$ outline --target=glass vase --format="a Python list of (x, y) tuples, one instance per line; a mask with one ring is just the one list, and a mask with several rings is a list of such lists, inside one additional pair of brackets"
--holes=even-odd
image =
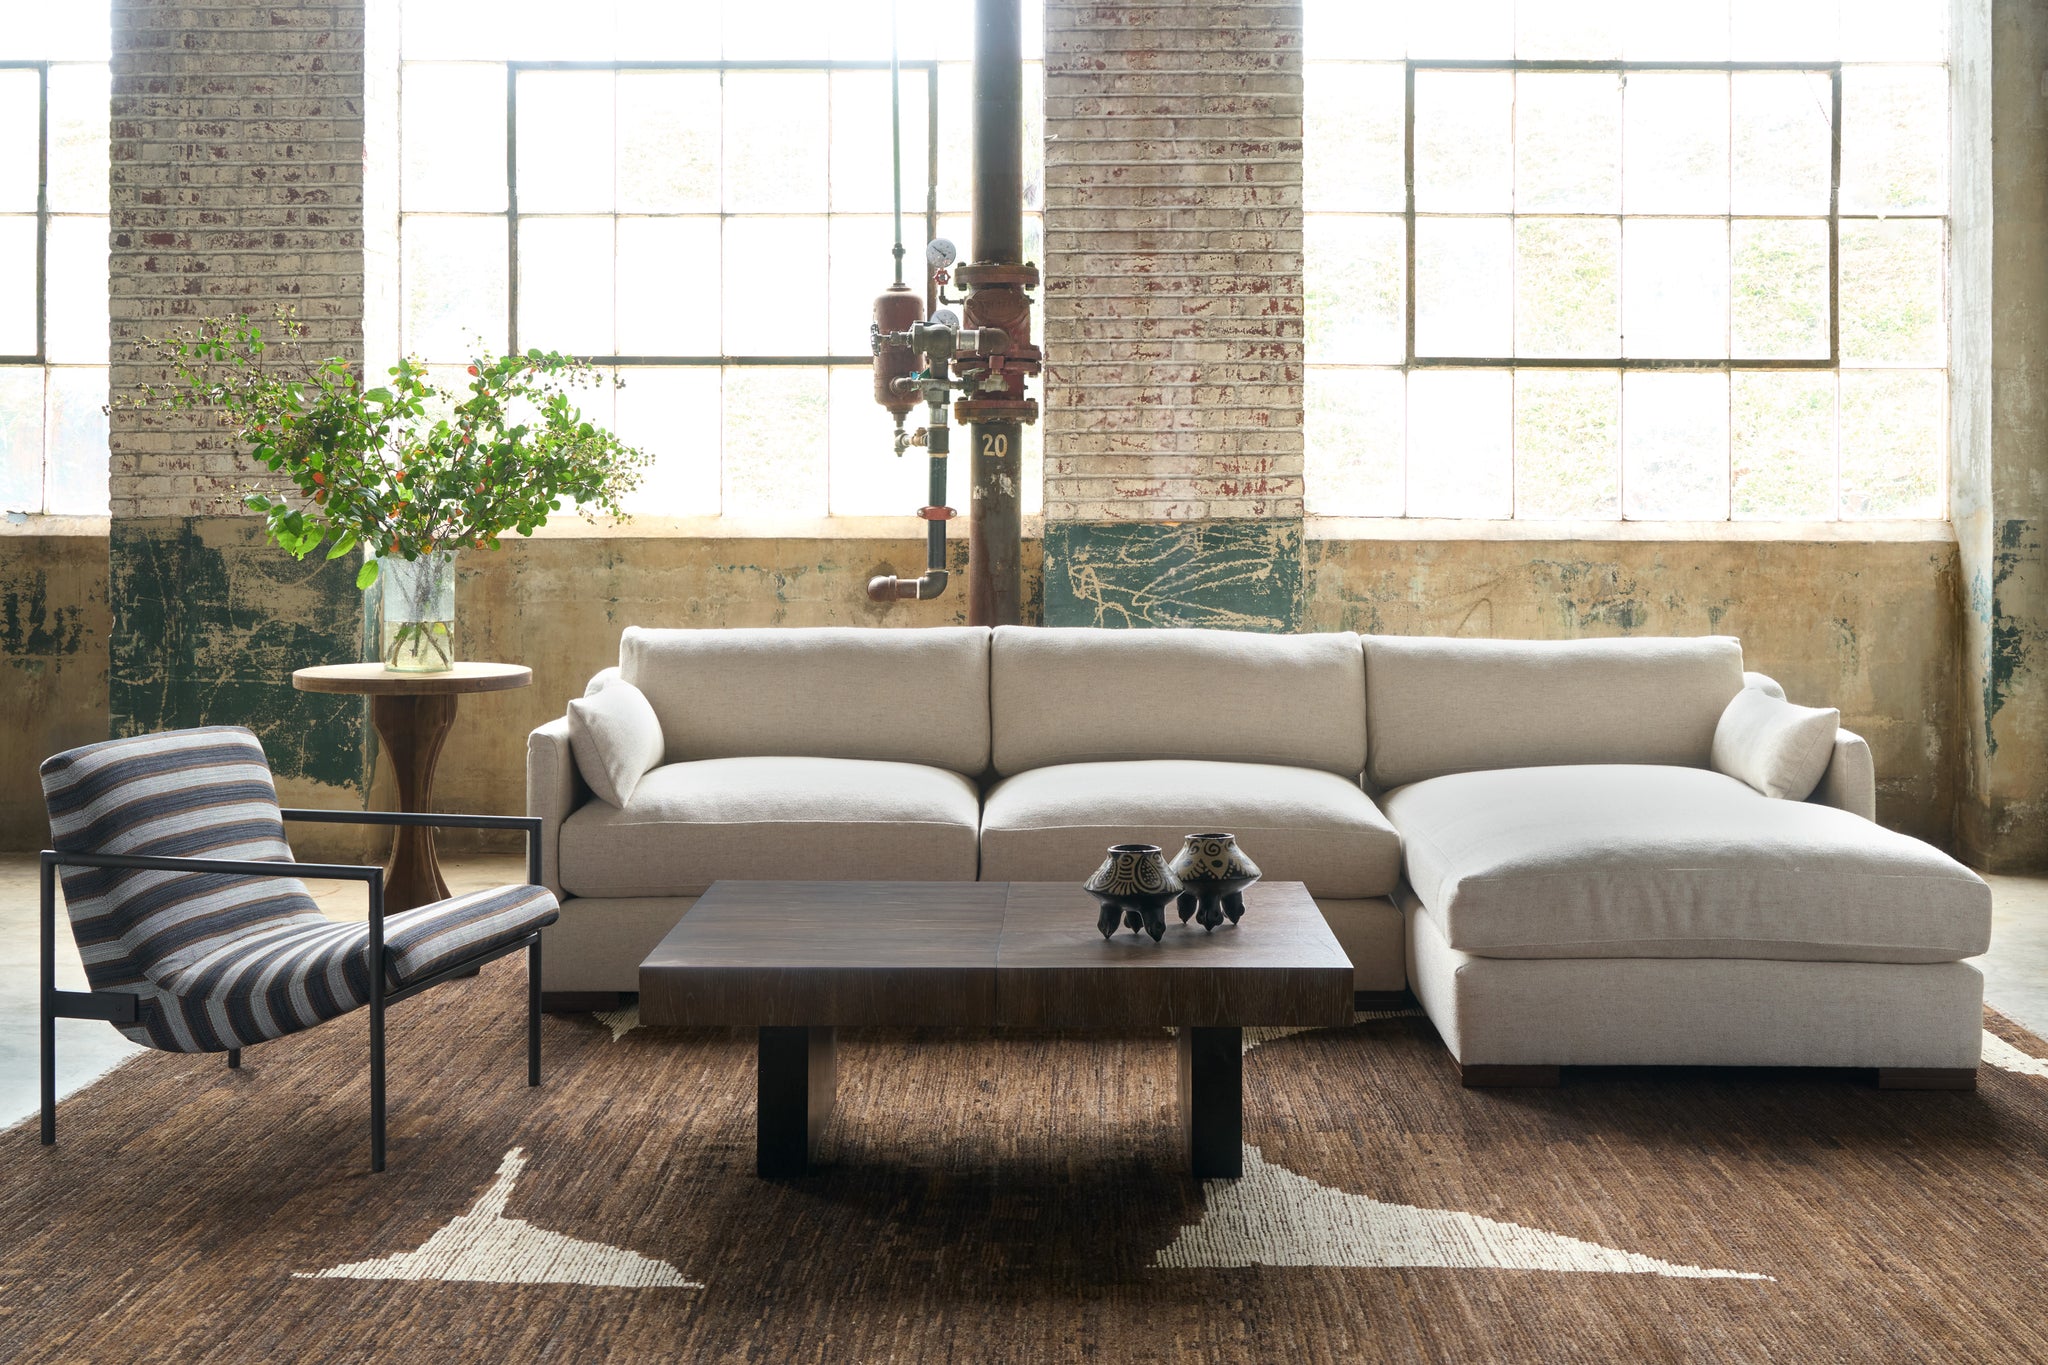
[(447, 672), (455, 666), (454, 625), (455, 551), (430, 553), (413, 560), (387, 556), (378, 557), (382, 607), (381, 658), (387, 670), (418, 673)]

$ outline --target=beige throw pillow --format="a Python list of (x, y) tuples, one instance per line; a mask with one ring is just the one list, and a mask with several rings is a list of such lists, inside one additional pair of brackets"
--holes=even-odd
[(567, 719), (572, 752), (587, 785), (598, 798), (616, 807), (624, 807), (643, 776), (662, 762), (665, 741), (660, 722), (650, 702), (638, 688), (621, 681), (612, 681), (595, 692), (569, 702)]
[(1830, 761), (1839, 724), (1838, 710), (1801, 707), (1756, 687), (1745, 687), (1729, 702), (1717, 725), (1711, 752), (1711, 766), (1717, 771), (1743, 781), (1769, 797), (1804, 801), (1818, 785)]

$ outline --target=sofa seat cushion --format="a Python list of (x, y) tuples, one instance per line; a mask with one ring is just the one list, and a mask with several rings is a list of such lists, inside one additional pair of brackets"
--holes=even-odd
[(1034, 769), (1003, 780), (988, 793), (983, 813), (981, 839), (983, 881), (1082, 881), (1102, 862), (1108, 844), (1126, 842), (1154, 842), (1172, 854), (1189, 832), (1232, 831), (1269, 880), (1302, 881), (1313, 897), (1362, 898), (1390, 894), (1400, 871), (1399, 841), (1390, 824), (1355, 782), (1328, 772), (1274, 765), (1196, 760), (1137, 760), (1056, 765)]
[(1386, 795), (1385, 810), (1402, 837), (1407, 877), (1422, 906), (1451, 947), (1471, 955), (1502, 958), (1705, 957), (1904, 963), (1950, 962), (1986, 951), (1991, 923), (1990, 889), (1976, 875), (1937, 849), (1839, 809), (1764, 796), (1738, 779), (1707, 770), (1647, 765), (1583, 765), (1456, 774), (1419, 782)]
[(701, 760), (663, 765), (643, 777), (622, 809), (593, 801), (564, 820), (559, 838), (562, 887), (574, 897), (697, 896), (719, 879), (867, 880), (975, 880), (979, 793), (972, 781), (945, 769), (901, 762), (776, 756)]

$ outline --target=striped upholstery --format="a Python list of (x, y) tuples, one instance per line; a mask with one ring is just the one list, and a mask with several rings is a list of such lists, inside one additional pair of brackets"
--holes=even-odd
[[(136, 1025), (116, 1027), (137, 1042), (170, 1051), (218, 1051), (281, 1037), (350, 1011), (368, 1001), (367, 924), (329, 921), (296, 878), (65, 868), (61, 874), (73, 930), (92, 989), (140, 996)], [(240, 727), (211, 727), (107, 741), (58, 754), (40, 768), (56, 850), (291, 862), (267, 761), (253, 733)], [(393, 988), (423, 979), (450, 964), (517, 940), (557, 917), (555, 899), (541, 888), (519, 885), (463, 896), (386, 918), (387, 980)]]

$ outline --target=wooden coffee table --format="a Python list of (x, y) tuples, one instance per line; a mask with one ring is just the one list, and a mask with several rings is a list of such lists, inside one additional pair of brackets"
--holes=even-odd
[(1243, 922), (1211, 932), (1174, 922), (1162, 943), (1123, 931), (1106, 941), (1095, 928), (1096, 906), (1077, 886), (1062, 883), (796, 882), (716, 882), (640, 966), (640, 1015), (646, 1024), (758, 1027), (757, 1171), (764, 1177), (803, 1174), (835, 1099), (837, 1026), (1014, 1027), (1079, 1029), (1178, 1028), (1181, 1133), (1190, 1168), (1198, 1179), (1241, 1175), (1243, 1026), (1347, 1026), (1353, 1017), (1353, 968), (1301, 883), (1261, 883), (1248, 890)]

